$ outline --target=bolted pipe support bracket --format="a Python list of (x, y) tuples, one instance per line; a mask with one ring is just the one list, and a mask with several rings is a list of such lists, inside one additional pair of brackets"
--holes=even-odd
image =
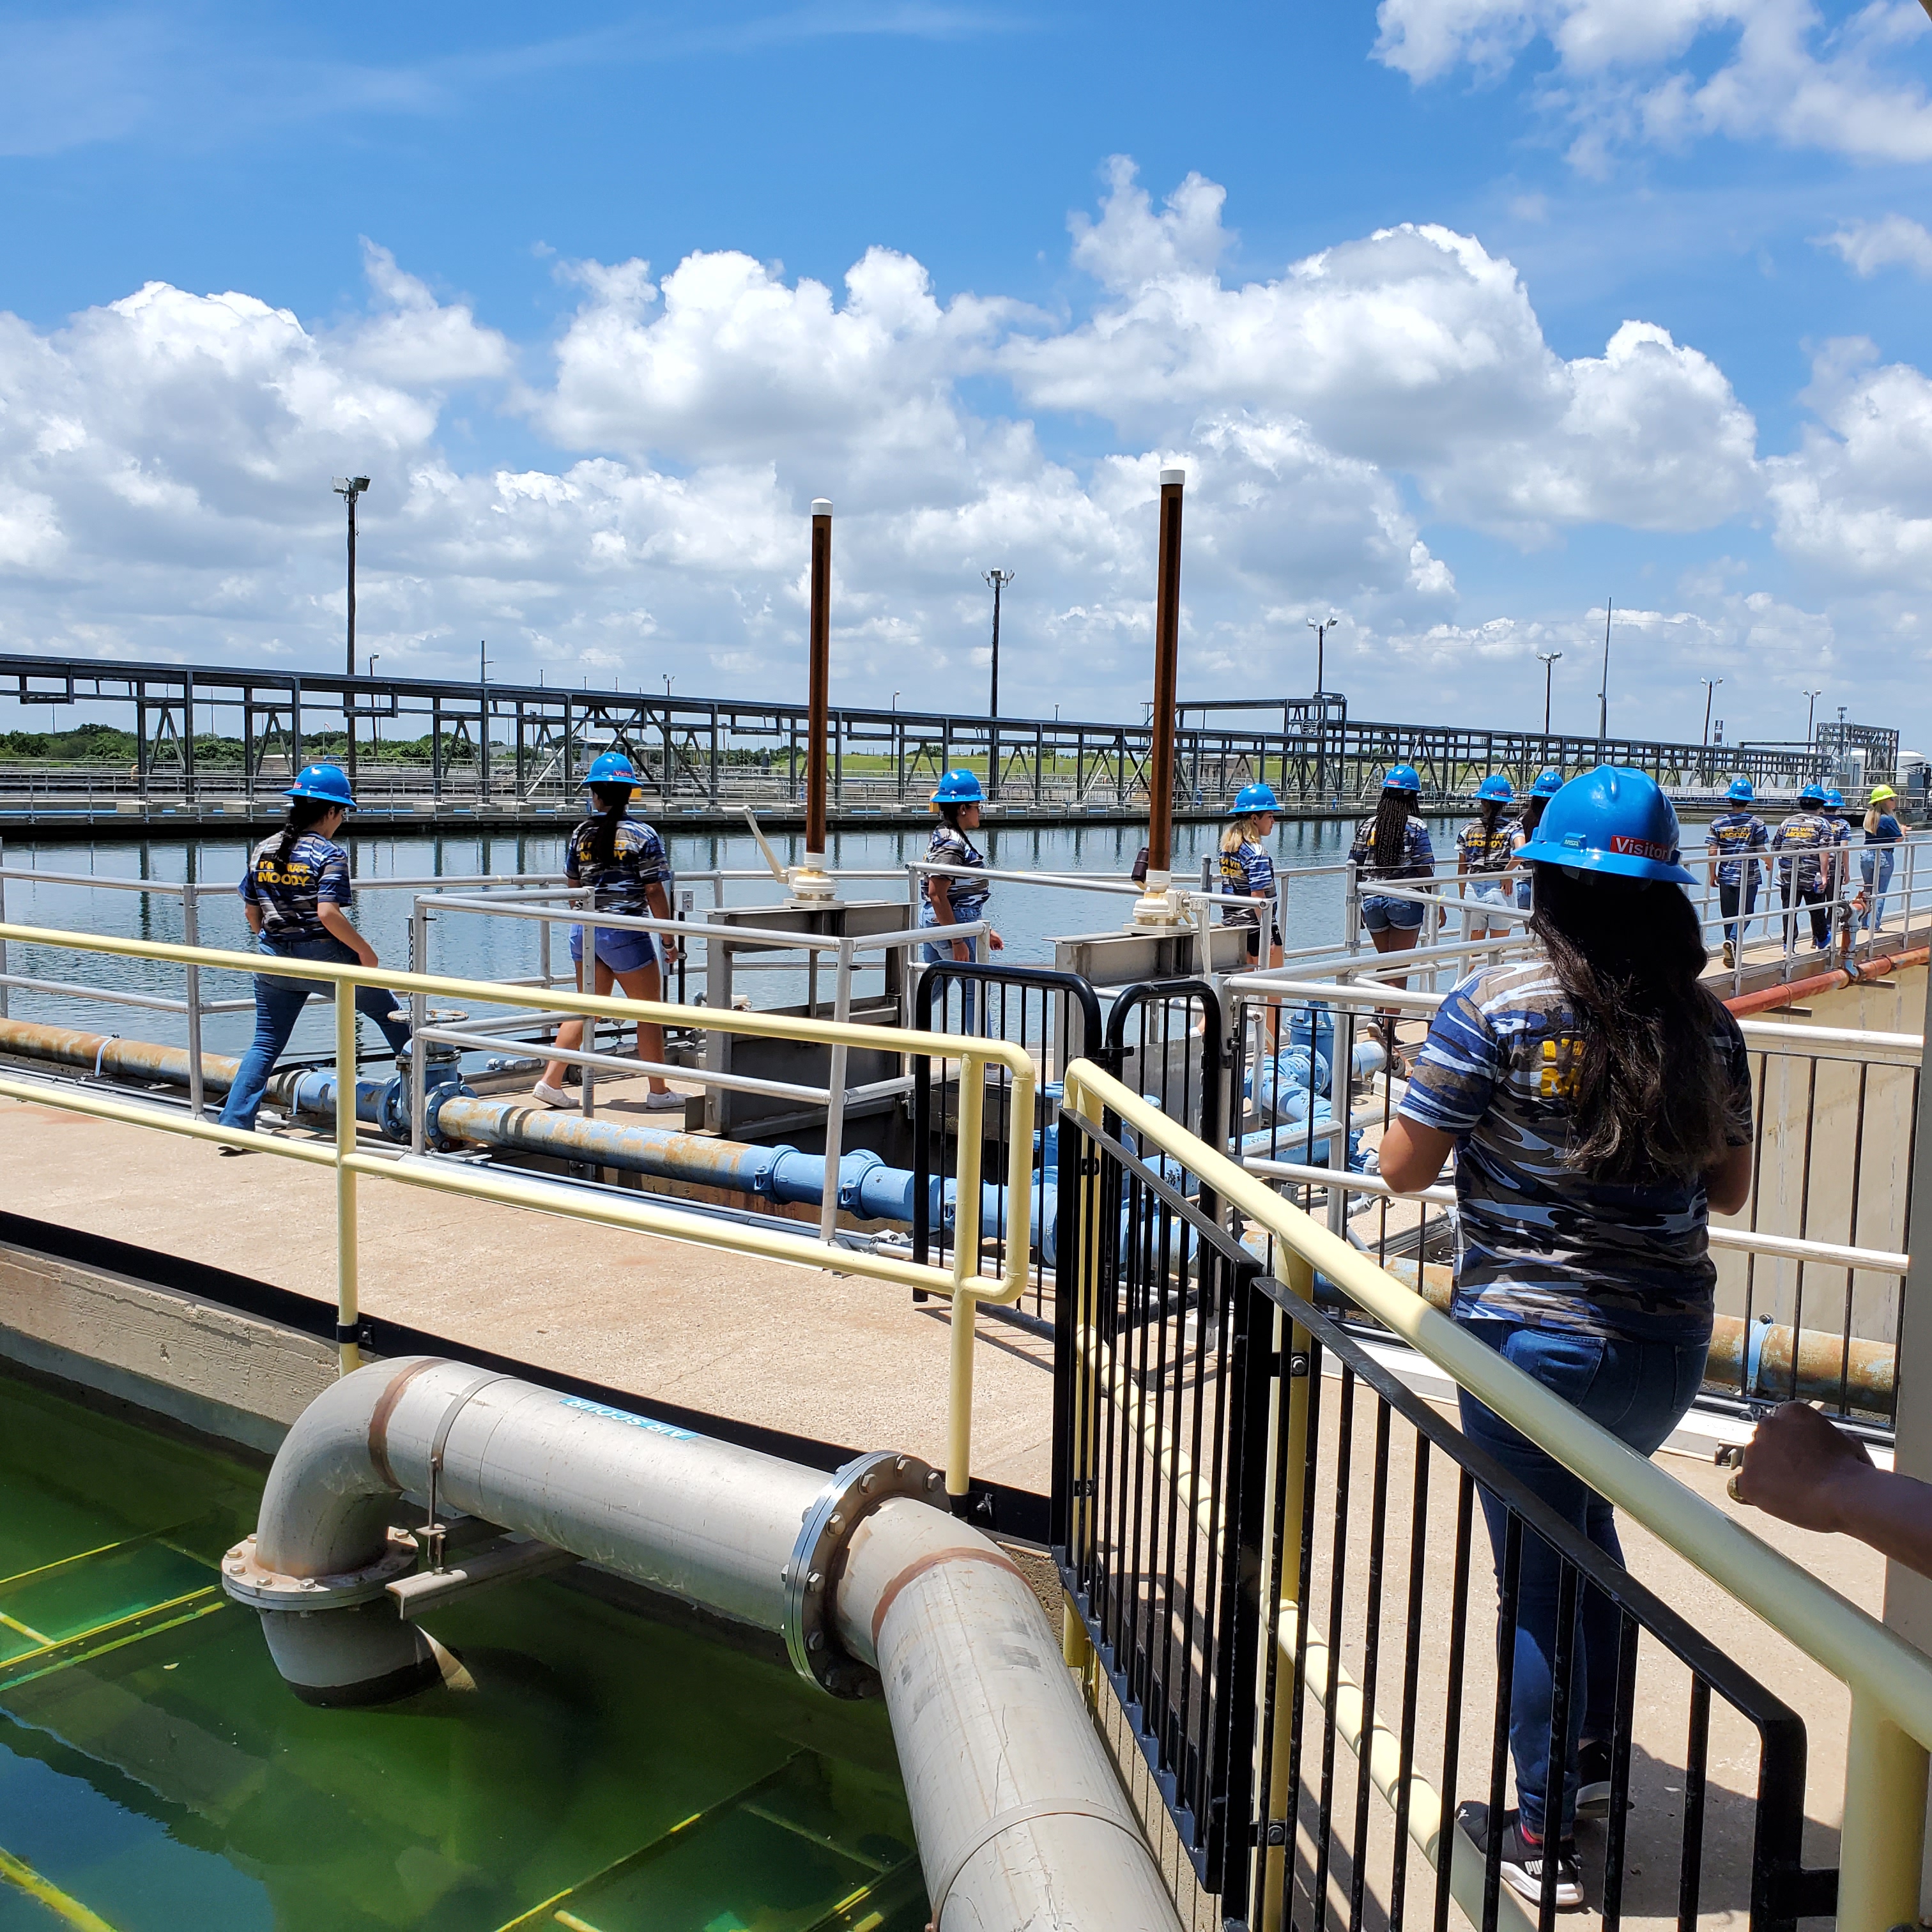
[(942, 1474), (917, 1457), (881, 1450), (860, 1456), (836, 1472), (806, 1511), (790, 1560), (780, 1576), (784, 1587), (783, 1633), (789, 1658), (798, 1673), (835, 1696), (853, 1700), (878, 1694), (880, 1681), (875, 1671), (853, 1659), (838, 1642), (833, 1609), (833, 1572), (854, 1531), (868, 1514), (890, 1498), (908, 1498), (944, 1510), (949, 1508)]

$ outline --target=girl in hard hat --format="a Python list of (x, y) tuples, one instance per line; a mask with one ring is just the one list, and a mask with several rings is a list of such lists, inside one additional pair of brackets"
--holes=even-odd
[[(966, 767), (944, 772), (930, 801), (940, 820), (932, 833), (926, 857), (928, 864), (982, 871), (987, 860), (969, 836), (980, 826), (985, 793), (977, 774)], [(978, 922), (984, 917), (990, 882), (950, 871), (925, 873), (918, 923), (923, 929)], [(969, 938), (928, 942), (921, 950), (926, 963), (970, 962), (974, 948)], [(962, 994), (964, 1024), (970, 1027), (975, 1008), (974, 988), (968, 982)], [(1003, 950), (1004, 941), (997, 931), (989, 929), (985, 936), (991, 950)]]
[[(566, 848), (565, 873), (571, 884), (592, 887), (594, 911), (671, 920), (668, 885), (674, 874), (662, 838), (652, 826), (628, 818), (628, 806), (640, 779), (628, 756), (607, 752), (595, 759), (584, 782), (598, 811), (574, 828)], [(632, 1000), (655, 1002), (661, 997), (662, 979), (653, 934), (636, 928), (597, 928), (594, 934), (593, 993), (608, 996), (615, 983)], [(551, 1060), (532, 1090), (532, 1098), (554, 1108), (574, 1104), (565, 1087), (566, 1062)], [(662, 1064), (665, 1054), (662, 1027), (640, 1022), (637, 1028), (639, 1059)], [(646, 1111), (682, 1109), (685, 1100), (656, 1074), (648, 1076)], [(572, 1018), (560, 1023), (554, 1044), (567, 1050), (578, 1050), (584, 1036), (584, 1021)], [(570, 946), (579, 991), (584, 989), (584, 927), (573, 927)], [(662, 950), (667, 964), (676, 958), (676, 943), (666, 939)]]
[(1873, 788), (1863, 820), (1864, 848), (1860, 855), (1863, 904), (1861, 918), (1862, 927), (1875, 934), (1882, 931), (1885, 900), (1894, 870), (1896, 846), (1901, 842), (1905, 829), (1897, 807), (1898, 794), (1892, 787), (1882, 784)]
[[(334, 765), (315, 764), (304, 767), (284, 795), (290, 801), (282, 829), (253, 850), (239, 886), (245, 916), (260, 951), (272, 956), (377, 966), (377, 954), (350, 922), (352, 887), (346, 851), (334, 841), (346, 816), (357, 808), (345, 774)], [(332, 994), (332, 983), (258, 974), (254, 981), (256, 1030), (219, 1115), (221, 1125), (251, 1132), (276, 1060), (286, 1045), (308, 996)], [(392, 1052), (401, 1052), (410, 1037), (394, 995), (373, 987), (357, 987), (353, 996), (357, 1010), (376, 1024)], [(229, 1156), (248, 1150), (224, 1144), (218, 1152)]]
[(1474, 909), (1466, 914), (1467, 937), (1472, 940), (1504, 936), (1508, 922), (1500, 919), (1491, 922), (1483, 908), (1504, 903), (1507, 890), (1505, 878), (1514, 859), (1513, 828), (1504, 820), (1503, 812), (1514, 795), (1508, 777), (1492, 773), (1483, 780), (1478, 790), (1478, 817), (1463, 826), (1458, 836), (1458, 874), (1465, 898), (1474, 901)]
[(1725, 921), (1723, 956), (1726, 968), (1734, 968), (1758, 892), (1761, 862), (1755, 855), (1768, 850), (1769, 833), (1763, 820), (1750, 808), (1755, 800), (1752, 782), (1740, 776), (1732, 781), (1726, 794), (1732, 809), (1714, 820), (1707, 830), (1707, 852), (1714, 862), (1721, 916)]
[(1534, 836), (1549, 801), (1561, 788), (1564, 782), (1561, 770), (1549, 767), (1538, 775), (1528, 799), (1522, 817), (1511, 836), (1511, 866), (1516, 874), (1515, 902), (1520, 910), (1528, 911), (1532, 906), (1532, 881), (1527, 869), (1521, 866), (1518, 855)]
[[(1273, 860), (1263, 842), (1274, 836), (1280, 802), (1272, 788), (1263, 782), (1246, 785), (1238, 795), (1219, 844), (1219, 873), (1222, 892), (1252, 900), (1266, 900), (1269, 934), (1267, 965), (1280, 966), (1282, 958), (1275, 904), (1276, 880)], [(1262, 907), (1251, 902), (1224, 910), (1222, 924), (1247, 928), (1248, 958), (1259, 964), (1262, 958)]]
[(1825, 814), (1826, 794), (1822, 786), (1813, 782), (1801, 790), (1798, 811), (1785, 818), (1770, 840), (1771, 850), (1788, 855), (1778, 860), (1781, 897), (1785, 909), (1785, 946), (1787, 953), (1796, 949), (1796, 910), (1802, 903), (1809, 910), (1814, 950), (1828, 949), (1831, 916), (1827, 892), (1828, 876), (1835, 837), (1832, 822)]
[(1375, 885), (1406, 880), (1425, 885), (1434, 880), (1434, 860), (1430, 833), (1418, 813), (1420, 779), (1414, 766), (1400, 764), (1388, 769), (1375, 816), (1359, 824), (1349, 854), (1361, 886), (1360, 917), (1378, 952), (1412, 949), (1418, 941), (1425, 908), (1417, 901), (1378, 893)]
[[(1453, 1148), (1460, 1222), (1452, 1316), (1467, 1332), (1646, 1456), (1665, 1442), (1700, 1388), (1712, 1325), (1715, 1269), (1708, 1251), (1708, 1214), (1739, 1210), (1749, 1191), (1753, 1123), (1750, 1071), (1738, 1023), (1699, 979), (1706, 961), (1672, 808), (1652, 779), (1635, 770), (1605, 767), (1570, 781), (1551, 802), (1522, 857), (1532, 871), (1537, 957), (1478, 970), (1439, 1009), (1379, 1151), (1382, 1177), (1404, 1193), (1432, 1184)], [(1498, 1845), (1502, 1877), (1533, 1902), (1551, 1861), (1558, 1906), (1583, 1903), (1573, 1838), (1575, 1818), (1607, 1816), (1611, 1791), (1617, 1702), (1620, 1613), (1598, 1592), (1584, 1589), (1576, 1627), (1558, 1631), (1563, 1565), (1534, 1531), (1520, 1538), (1509, 1724), (1520, 1810), (1493, 1817), (1485, 1804), (1464, 1804), (1457, 1817), (1484, 1853)], [(1621, 1562), (1612, 1508), (1544, 1449), (1467, 1392), (1460, 1399), (1464, 1432), (1577, 1533)], [(1550, 1761), (1554, 1659), (1559, 1646), (1575, 1659), (1562, 1761)], [(1510, 1526), (1502, 1502), (1482, 1492), (1500, 1582)]]

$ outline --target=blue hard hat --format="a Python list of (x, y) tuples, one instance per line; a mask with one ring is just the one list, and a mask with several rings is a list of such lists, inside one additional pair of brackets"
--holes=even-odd
[(1412, 766), (1402, 763), (1390, 767), (1384, 776), (1383, 788), (1419, 794), (1421, 787), (1420, 776)]
[(340, 768), (332, 764), (316, 764), (303, 767), (284, 795), (290, 797), (309, 799), (339, 806), (351, 812), (357, 808), (346, 776)]
[(1565, 783), (1562, 771), (1556, 768), (1546, 768), (1538, 776), (1532, 789), (1532, 796), (1546, 799), (1553, 797)]
[(1508, 802), (1514, 796), (1513, 787), (1507, 776), (1502, 774), (1490, 774), (1480, 782), (1475, 795), (1478, 800)]
[(970, 769), (959, 768), (944, 772), (930, 801), (935, 805), (976, 803), (984, 802), (986, 795), (978, 775)]
[(1844, 808), (1845, 801), (1842, 792), (1836, 788), (1828, 789), (1825, 795), (1825, 802), (1828, 807), (1834, 810)]
[(1826, 802), (1826, 794), (1822, 786), (1814, 782), (1806, 784), (1799, 793), (1799, 802), (1804, 804), (1822, 804)]
[(1272, 788), (1265, 782), (1253, 782), (1241, 788), (1231, 808), (1231, 815), (1244, 815), (1264, 813), (1276, 813), (1280, 809), (1278, 798)]
[(1739, 803), (1754, 802), (1754, 788), (1748, 779), (1741, 776), (1733, 779), (1728, 788), (1726, 795), (1729, 800)]
[(1548, 804), (1534, 838), (1519, 854), (1524, 860), (1648, 880), (1693, 884), (1693, 875), (1678, 862), (1679, 830), (1676, 813), (1661, 789), (1647, 774), (1630, 769), (1605, 766), (1568, 782)]
[(580, 788), (603, 784), (640, 784), (640, 777), (628, 756), (620, 752), (605, 752), (595, 758), (584, 779), (580, 782)]

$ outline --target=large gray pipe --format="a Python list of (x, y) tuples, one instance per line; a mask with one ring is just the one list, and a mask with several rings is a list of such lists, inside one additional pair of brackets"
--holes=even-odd
[(1179, 1932), (1179, 1919), (1036, 1600), (1010, 1559), (989, 1538), (915, 1498), (937, 1490), (911, 1458), (868, 1458), (835, 1478), (521, 1381), (434, 1358), (373, 1364), (338, 1382), (308, 1406), (283, 1442), (264, 1493), (257, 1532), (224, 1561), (229, 1594), (258, 1609), (277, 1667), (300, 1696), (325, 1705), (378, 1702), (426, 1688), (449, 1668), (445, 1653), (389, 1608), (385, 1584), (415, 1568), (415, 1551), (389, 1527), (400, 1493), (436, 1494), (438, 1504), (555, 1546), (725, 1616), (784, 1635), (800, 1669), (830, 1684), (842, 1668), (876, 1667), (884, 1684), (938, 1931)]

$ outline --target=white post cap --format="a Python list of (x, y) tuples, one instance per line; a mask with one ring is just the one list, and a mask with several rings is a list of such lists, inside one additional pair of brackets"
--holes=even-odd
[(1160, 482), (1162, 486), (1174, 485), (1184, 485), (1186, 472), (1182, 468), (1163, 469), (1160, 473)]
[(830, 500), (818, 499), (813, 500), (811, 507), (811, 514), (814, 516), (831, 516), (833, 512), (833, 506)]

